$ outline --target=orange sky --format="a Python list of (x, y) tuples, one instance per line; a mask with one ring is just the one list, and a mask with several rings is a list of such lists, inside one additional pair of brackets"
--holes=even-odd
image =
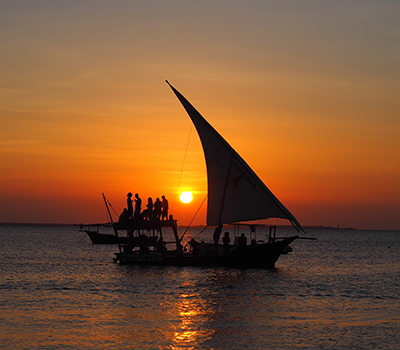
[[(168, 79), (203, 115), (247, 162), (271, 190), (304, 226), (311, 225), (350, 226), (362, 229), (400, 229), (400, 51), (400, 4), (393, 2), (375, 2), (354, 1), (350, 3), (319, 1), (296, 2), (192, 1), (87, 1), (83, 2), (43, 1), (5, 1), (0, 6), (0, 222), (80, 223), (106, 221), (101, 192), (105, 194), (118, 212), (124, 207), (127, 192), (138, 192), (143, 199), (166, 195), (180, 224), (188, 224), (206, 195), (205, 164), (199, 139), (186, 113), (164, 80)], [(190, 204), (181, 204), (175, 194), (184, 190), (192, 190), (195, 200)], [(194, 223), (205, 223), (205, 212), (201, 211)], [(183, 165), (188, 138), (188, 151)]]

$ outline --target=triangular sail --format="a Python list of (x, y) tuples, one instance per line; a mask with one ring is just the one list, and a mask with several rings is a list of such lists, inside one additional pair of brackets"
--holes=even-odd
[(207, 225), (230, 224), (245, 221), (259, 220), (271, 218), (281, 218), (289, 220), (296, 229), (304, 231), (300, 224), (284, 205), (277, 199), (261, 180), (240, 156), (225, 140), (177, 90), (167, 82), (187, 112), (196, 128), (202, 143), (205, 156), (207, 169), (208, 191)]

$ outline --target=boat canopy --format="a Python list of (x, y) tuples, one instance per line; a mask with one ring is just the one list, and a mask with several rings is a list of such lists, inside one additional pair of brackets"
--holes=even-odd
[(246, 221), (261, 220), (271, 218), (281, 218), (289, 220), (298, 231), (304, 231), (300, 224), (290, 212), (275, 196), (242, 158), (226, 141), (201, 115), (189, 102), (186, 98), (167, 81), (169, 85), (185, 109), (194, 124), (200, 138), (205, 156), (207, 170), (208, 192), (207, 225), (212, 226), (222, 224), (231, 224)]

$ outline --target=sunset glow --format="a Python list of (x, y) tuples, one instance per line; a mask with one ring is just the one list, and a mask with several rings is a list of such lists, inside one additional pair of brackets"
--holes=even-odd
[[(170, 211), (181, 225), (187, 224), (207, 196), (207, 176), (201, 144), (188, 116), (164, 80), (168, 79), (199, 111), (247, 162), (268, 187), (304, 226), (317, 225), (383, 229), (400, 229), (400, 101), (398, 97), (400, 56), (395, 49), (400, 39), (398, 13), (400, 6), (397, 2), (351, 3), (326, 2), (303, 4), (296, 2), (234, 2), (227, 8), (226, 3), (150, 2), (80, 2), (73, 5), (59, 1), (49, 2), (40, 1), (25, 3), (5, 1), (0, 4), (0, 69), (2, 73), (0, 84), (0, 222), (81, 223), (104, 222), (107, 218), (101, 196), (104, 192), (119, 214), (126, 206), (126, 192), (139, 193), (142, 198), (167, 196), (170, 203)], [(179, 202), (180, 188), (188, 188), (196, 195), (189, 207)], [(195, 219), (194, 224), (205, 224), (206, 203)]]

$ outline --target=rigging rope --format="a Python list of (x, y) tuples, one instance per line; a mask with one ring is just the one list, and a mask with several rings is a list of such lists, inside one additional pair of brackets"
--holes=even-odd
[(110, 222), (110, 219), (106, 206), (104, 206), (105, 213), (107, 218), (107, 221), (105, 222)]
[(118, 216), (118, 214), (114, 208), (109, 201), (108, 199), (107, 201), (108, 205), (109, 205), (117, 216)]
[(180, 183), (182, 175), (185, 162), (187, 154), (189, 143), (190, 140), (193, 127), (193, 124), (191, 124), (189, 135), (187, 142), (185, 151), (184, 156), (180, 173), (178, 181), (177, 190), (176, 188), (175, 194), (171, 208), (171, 212), (173, 212), (173, 209), (178, 191), (180, 186)]
[[(204, 198), (202, 202), (192, 219), (188, 226), (182, 235), (180, 239), (180, 243), (187, 232), (193, 222), (200, 210), (208, 196), (208, 193), (205, 198)], [(206, 227), (207, 229), (207, 226)]]
[(205, 226), (197, 235), (192, 238), (194, 239), (198, 237), (198, 236), (208, 228), (208, 226)]
[[(106, 204), (113, 210), (117, 217), (119, 216), (119, 215), (111, 204), (109, 200), (104, 197), (107, 203)], [(106, 216), (108, 216), (108, 213), (107, 208), (105, 205)], [(111, 215), (110, 213), (109, 215)]]

